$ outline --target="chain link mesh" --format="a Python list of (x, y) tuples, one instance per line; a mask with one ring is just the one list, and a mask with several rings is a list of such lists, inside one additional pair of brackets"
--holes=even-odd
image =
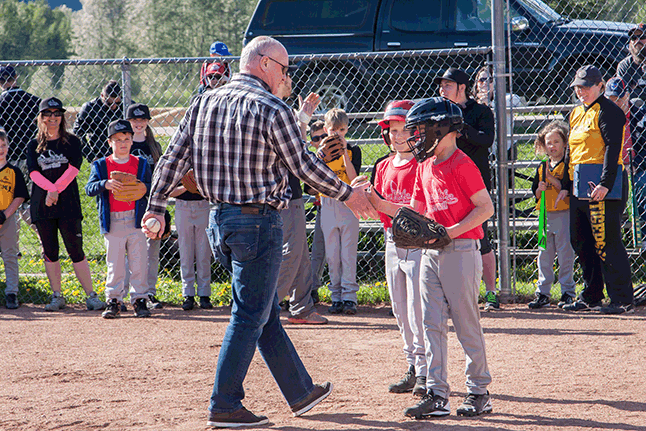
[[(583, 64), (594, 64), (601, 68), (607, 80), (613, 75), (619, 61), (627, 56), (627, 29), (633, 25), (605, 23), (614, 30), (601, 31), (597, 22), (577, 20), (582, 18), (624, 22), (637, 21), (644, 15), (644, 5), (598, 2), (591, 11), (582, 4), (560, 1), (550, 3), (561, 15), (530, 16), (519, 9), (518, 4), (535, 4), (535, 0), (511, 1), (507, 16), (509, 65), (507, 102), (510, 124), (507, 134), (511, 175), (503, 180), (509, 182), (511, 275), (516, 291), (532, 292), (538, 276), (536, 263), (538, 218), (530, 184), (540, 159), (534, 153), (533, 142), (538, 131), (552, 120), (564, 119), (575, 103), (569, 85), (576, 69)], [(291, 56), (289, 61), (299, 67), (293, 76), (293, 96), (287, 102), (297, 107), (296, 94), (304, 97), (311, 91), (318, 92), (323, 99), (312, 121), (320, 119), (330, 107), (343, 107), (350, 115), (348, 139), (362, 149), (362, 173), (369, 174), (376, 160), (390, 152), (382, 140), (377, 122), (388, 102), (395, 99), (417, 99), (438, 95), (432, 80), (450, 66), (462, 68), (476, 81), (477, 71), (491, 63), (491, 47), (324, 55)], [(72, 125), (83, 103), (97, 98), (106, 82), (113, 79), (121, 84), (125, 104), (133, 101), (148, 104), (153, 118), (150, 124), (157, 139), (165, 149), (198, 86), (200, 66), (208, 58), (169, 58), (156, 59), (2, 62), (17, 67), (19, 87), (42, 98), (56, 96), (64, 102), (68, 125)], [(22, 221), (20, 229), (20, 252), (21, 302), (43, 302), (43, 291), (32, 286), (47, 286), (39, 241), (35, 232)], [(361, 221), (357, 278), (359, 282), (384, 281), (382, 228), (378, 221)], [(95, 201), (81, 193), (85, 252), (90, 261), (95, 285), (100, 292), (105, 279), (105, 247), (100, 233)], [(644, 280), (639, 213), (630, 199), (623, 223), (624, 240), (631, 256), (634, 282)], [(180, 281), (178, 249), (174, 235), (162, 244), (159, 273), (161, 284)], [(64, 293), (82, 293), (67, 255), (62, 256)], [(308, 235), (311, 243), (315, 217), (312, 198), (305, 194)], [(490, 0), (477, 2), (481, 25), (490, 26)], [(229, 275), (214, 261), (212, 268), (212, 283), (228, 283)], [(79, 187), (85, 186), (89, 173), (89, 164), (84, 162), (79, 177)], [(498, 172), (495, 149), (491, 153), (492, 172)], [(237, 71), (239, 58), (227, 57), (233, 71)], [(578, 32), (566, 36), (557, 32), (558, 27)], [(490, 233), (495, 249), (497, 245), (495, 224)], [(463, 32), (470, 28), (465, 14)], [(582, 282), (577, 264), (576, 282)], [(165, 300), (180, 302), (180, 297)]]

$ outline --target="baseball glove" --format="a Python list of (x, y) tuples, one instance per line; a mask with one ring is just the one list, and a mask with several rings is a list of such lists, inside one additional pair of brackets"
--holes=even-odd
[[(451, 238), (449, 237), (445, 227), (435, 221), (420, 214), (407, 207), (402, 207), (397, 212), (393, 220), (392, 227), (393, 239), (397, 247), (410, 249), (412, 248), (439, 249), (451, 243)], [(430, 240), (436, 240), (435, 242), (429, 243)]]
[(199, 194), (199, 190), (198, 190), (194, 174), (194, 171), (195, 170), (191, 169), (182, 177), (181, 182), (188, 192), (196, 194)]
[(110, 175), (111, 179), (119, 182), (123, 185), (120, 190), (112, 190), (115, 199), (124, 202), (132, 202), (141, 199), (147, 192), (145, 184), (137, 179), (135, 175), (129, 173), (117, 171), (113, 171)]
[(343, 156), (344, 149), (342, 141), (340, 137), (335, 135), (324, 138), (319, 147), (316, 155), (326, 163), (333, 161)]

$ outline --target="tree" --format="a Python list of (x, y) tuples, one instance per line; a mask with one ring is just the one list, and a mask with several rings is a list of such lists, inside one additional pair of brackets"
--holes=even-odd
[(0, 60), (65, 59), (72, 54), (71, 12), (69, 8), (63, 7), (52, 10), (45, 0), (37, 0), (26, 3), (15, 0), (3, 0), (0, 4)]

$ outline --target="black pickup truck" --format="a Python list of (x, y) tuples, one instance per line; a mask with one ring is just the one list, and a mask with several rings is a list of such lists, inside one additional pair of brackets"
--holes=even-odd
[[(491, 0), (259, 0), (245, 34), (244, 43), (259, 35), (269, 35), (281, 41), (291, 55), (380, 52), (491, 46)], [(571, 94), (567, 88), (577, 68), (588, 63), (598, 65), (606, 75), (606, 79), (612, 76), (619, 61), (627, 55), (628, 30), (634, 25), (607, 21), (573, 20), (562, 16), (540, 0), (509, 0), (511, 34), (505, 38), (511, 42), (511, 68), (513, 79), (513, 91), (531, 101), (543, 97), (551, 101), (567, 101)], [(401, 73), (402, 63), (367, 62), (345, 58), (341, 60), (329, 57), (300, 63), (301, 72), (295, 75), (295, 91), (317, 91), (348, 111), (381, 109), (389, 95), (375, 96), (375, 89), (383, 88), (384, 74)], [(419, 76), (435, 76), (442, 67), (435, 65), (427, 70), (410, 71)], [(464, 63), (470, 73), (486, 61), (485, 57)]]

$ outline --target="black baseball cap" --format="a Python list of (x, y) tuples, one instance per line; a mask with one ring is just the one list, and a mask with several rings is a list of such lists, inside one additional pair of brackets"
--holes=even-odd
[(434, 84), (439, 85), (442, 80), (447, 80), (451, 81), (468, 86), (469, 84), (469, 76), (463, 70), (456, 68), (448, 68), (441, 77), (440, 75), (434, 79)]
[(120, 97), (121, 95), (121, 88), (118, 82), (114, 80), (110, 80), (104, 87), (102, 91), (105, 96), (110, 97)]
[(570, 85), (570, 87), (579, 86), (590, 87), (594, 85), (598, 84), (602, 82), (602, 76), (600, 70), (596, 67), (592, 65), (585, 65), (577, 70), (574, 81)]
[(134, 133), (129, 121), (121, 119), (111, 122), (108, 127), (108, 137), (112, 137), (115, 133), (127, 133), (134, 134)]
[(51, 98), (44, 99), (40, 102), (39, 109), (39, 113), (44, 111), (46, 110), (53, 109), (65, 112), (66, 111), (63, 107), (62, 103), (58, 98), (54, 97), (49, 97)]
[(150, 111), (147, 105), (139, 103), (136, 103), (131, 105), (127, 108), (126, 119), (151, 119)]
[(8, 78), (15, 78), (17, 74), (16, 73), (15, 68), (11, 66), (1, 66), (0, 69), (0, 79), (6, 80)]

